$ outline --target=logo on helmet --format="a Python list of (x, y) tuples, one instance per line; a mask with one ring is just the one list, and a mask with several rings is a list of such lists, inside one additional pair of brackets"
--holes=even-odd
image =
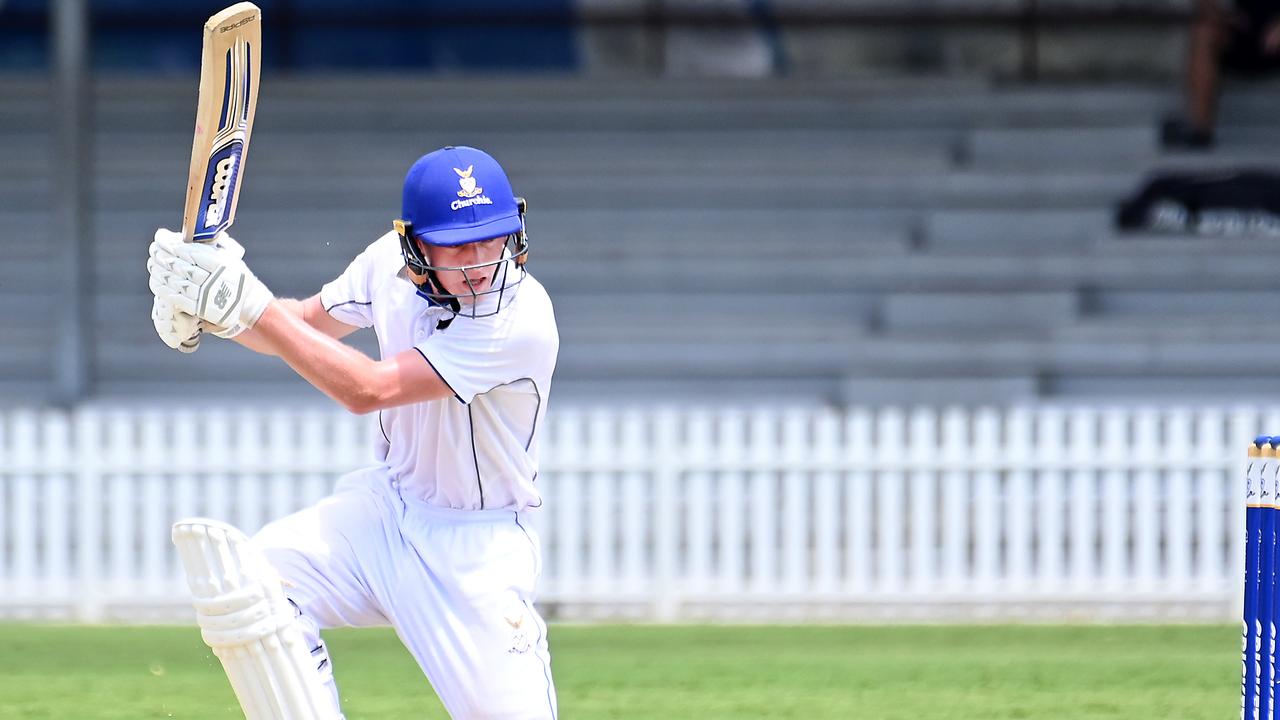
[(474, 166), (470, 164), (465, 171), (455, 168), (453, 169), (460, 177), (459, 183), (461, 190), (457, 193), (460, 198), (471, 198), (483, 193), (483, 188), (476, 186), (476, 179), (472, 177)]
[(472, 176), (474, 165), (469, 165), (465, 171), (457, 168), (452, 168), (459, 177), (460, 190), (456, 193), (460, 199), (452, 201), (450, 208), (455, 211), (476, 205), (492, 205), (493, 201), (482, 194), (485, 189), (477, 186), (476, 181)]

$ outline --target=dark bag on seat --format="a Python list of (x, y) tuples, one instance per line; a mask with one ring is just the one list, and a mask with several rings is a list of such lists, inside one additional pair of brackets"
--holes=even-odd
[(1116, 223), (1119, 228), (1126, 230), (1157, 230), (1219, 235), (1268, 234), (1280, 235), (1280, 173), (1255, 170), (1222, 170), (1196, 173), (1173, 172), (1156, 174), (1148, 178), (1136, 195), (1120, 203), (1117, 209)]

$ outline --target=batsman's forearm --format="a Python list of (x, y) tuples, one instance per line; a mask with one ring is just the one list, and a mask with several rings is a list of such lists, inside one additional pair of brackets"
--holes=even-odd
[(296, 372), (314, 386), (351, 411), (360, 414), (369, 411), (376, 395), (377, 362), (356, 349), (319, 331), (278, 301), (273, 301), (252, 329), (256, 340), (263, 342)]
[[(265, 355), (276, 356), (276, 352), (270, 341), (259, 332), (255, 326), (234, 337), (234, 341), (246, 348)], [(299, 317), (303, 317), (303, 305), (300, 300), (285, 298), (277, 298), (272, 303), (291, 314)]]
[(269, 341), (258, 332), (255, 327), (244, 331), (234, 337), (233, 340), (244, 347), (264, 355), (272, 356), (276, 356), (277, 354)]

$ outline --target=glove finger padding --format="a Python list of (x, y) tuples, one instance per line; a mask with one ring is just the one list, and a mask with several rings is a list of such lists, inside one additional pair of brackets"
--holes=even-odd
[(226, 255), (238, 259), (243, 259), (245, 252), (244, 247), (229, 235), (224, 232), (220, 232), (211, 243), (205, 245), (217, 248)]
[(168, 269), (159, 261), (153, 259), (148, 261), (148, 271), (151, 276), (160, 280), (161, 284), (167, 285), (187, 296), (194, 299), (198, 293), (198, 288), (208, 280), (209, 273), (200, 267), (178, 259), (173, 259), (172, 269)]
[(157, 243), (175, 245), (182, 244), (182, 232), (170, 230), (163, 228), (158, 228), (154, 233), (152, 242)]
[[(153, 242), (147, 268), (152, 275), (171, 276), (184, 280), (198, 286), (207, 280), (210, 272), (192, 259), (190, 252), (185, 250), (186, 245), (175, 248)], [(238, 261), (238, 258), (231, 257), (232, 261)]]
[[(148, 260), (149, 288), (156, 297), (163, 296), (170, 300), (177, 310), (189, 314), (195, 313), (199, 290), (199, 284), (187, 280), (184, 276), (166, 271), (155, 259)], [(207, 273), (200, 272), (207, 278)]]
[(157, 295), (153, 300), (151, 318), (158, 335), (167, 346), (185, 353), (193, 352), (198, 348), (202, 331), (199, 320), (190, 314), (177, 310), (168, 298)]

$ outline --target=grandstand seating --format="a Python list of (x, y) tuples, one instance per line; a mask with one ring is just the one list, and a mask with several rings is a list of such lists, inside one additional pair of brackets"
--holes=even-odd
[[(1150, 169), (1280, 162), (1273, 131), (1280, 101), (1267, 90), (1233, 90), (1224, 104), (1221, 148), (1209, 155), (1162, 155), (1154, 131), (1157, 119), (1179, 101), (1174, 91), (1137, 87), (1002, 87), (972, 80), (763, 81), (285, 78), (267, 76), (235, 231), (257, 272), (278, 294), (312, 294), (397, 216), (402, 175), (417, 155), (444, 144), (473, 144), (495, 153), (530, 203), (531, 269), (553, 293), (562, 339), (556, 396), (567, 399), (889, 402), (1002, 402), (1034, 397), (1243, 396), (1259, 392), (1252, 378), (1273, 372), (1279, 343), (1264, 329), (1279, 297), (1280, 257), (1266, 238), (1119, 236), (1111, 229), (1111, 206)], [(179, 224), (196, 90), (194, 79), (108, 79), (96, 86), (93, 239), (93, 381), (97, 397), (193, 392), (226, 397), (316, 397), (281, 364), (211, 339), (194, 357), (168, 352), (153, 335), (143, 257), (154, 226)], [(51, 189), (47, 91), (38, 80), (0, 79), (0, 296), (0, 400), (27, 401), (47, 395), (59, 275), (48, 220)], [(372, 352), (371, 337), (352, 339)]]

